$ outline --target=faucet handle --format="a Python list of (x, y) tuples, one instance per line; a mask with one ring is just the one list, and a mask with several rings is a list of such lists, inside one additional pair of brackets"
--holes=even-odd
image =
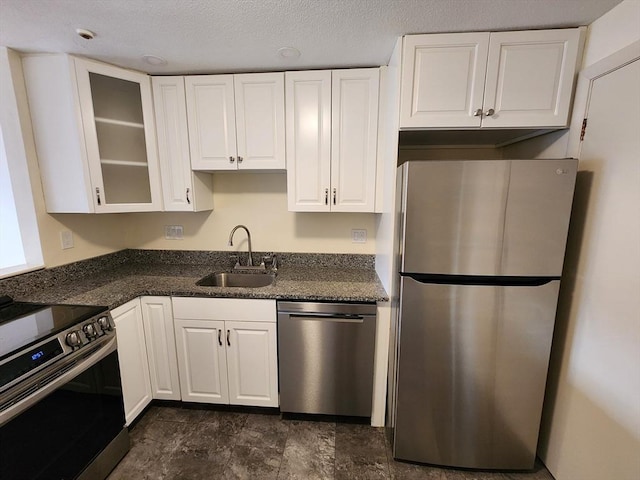
[(240, 265), (239, 260), (239, 255), (233, 254), (232, 253), (229, 257), (231, 260), (235, 262), (233, 268), (239, 268)]
[(262, 261), (262, 266), (267, 266), (264, 264), (270, 264), (270, 267), (273, 272), (277, 271), (277, 260), (275, 255), (266, 255), (268, 256), (263, 256)]

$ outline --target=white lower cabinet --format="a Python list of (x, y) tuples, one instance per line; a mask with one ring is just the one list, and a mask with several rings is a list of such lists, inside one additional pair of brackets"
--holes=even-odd
[(173, 305), (181, 396), (183, 401), (274, 407), (278, 406), (276, 307), (275, 300), (224, 299), (220, 298), (191, 298), (173, 297)]
[(146, 347), (146, 353), (149, 369), (152, 393), (153, 399), (172, 400), (180, 400), (180, 386), (178, 372), (172, 308), (170, 297), (145, 296), (140, 299), (141, 303)]
[(181, 399), (187, 401), (207, 403), (229, 403), (226, 354), (223, 341), (224, 322), (220, 322), (204, 320), (176, 319), (174, 323), (177, 343), (178, 361), (180, 376)]
[(126, 423), (128, 427), (150, 402), (152, 397), (149, 369), (147, 360), (145, 336), (140, 298), (135, 299), (111, 311), (116, 328), (116, 333), (118, 345), (118, 356), (122, 385)]

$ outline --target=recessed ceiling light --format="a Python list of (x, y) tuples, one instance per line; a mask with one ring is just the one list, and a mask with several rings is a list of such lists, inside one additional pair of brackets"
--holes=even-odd
[(86, 40), (90, 40), (94, 39), (95, 35), (95, 33), (89, 30), (81, 28), (76, 28), (76, 33), (82, 38)]
[(287, 59), (291, 59), (299, 57), (301, 53), (299, 50), (294, 47), (283, 47), (279, 49), (278, 48), (277, 54), (281, 57)]
[(167, 64), (167, 60), (161, 57), (153, 55), (143, 55), (142, 57), (143, 61), (150, 65), (157, 66), (162, 66)]

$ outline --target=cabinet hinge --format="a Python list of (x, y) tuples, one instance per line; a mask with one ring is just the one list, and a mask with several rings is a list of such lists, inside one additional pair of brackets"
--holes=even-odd
[(580, 141), (583, 141), (584, 139), (587, 126), (588, 119), (586, 118), (584, 118), (582, 124), (580, 136)]

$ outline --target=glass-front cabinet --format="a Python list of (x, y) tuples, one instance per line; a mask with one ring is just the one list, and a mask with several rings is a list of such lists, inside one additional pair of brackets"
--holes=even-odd
[(162, 211), (161, 189), (150, 77), (144, 74), (85, 59), (62, 54), (48, 55), (28, 55), (23, 58), (23, 66), (47, 210), (51, 213), (96, 213)]
[(95, 62), (76, 59), (75, 64), (82, 118), (91, 178), (94, 189), (94, 200), (96, 211), (140, 211), (160, 209), (160, 183), (158, 167), (150, 80), (147, 75), (124, 70)]

